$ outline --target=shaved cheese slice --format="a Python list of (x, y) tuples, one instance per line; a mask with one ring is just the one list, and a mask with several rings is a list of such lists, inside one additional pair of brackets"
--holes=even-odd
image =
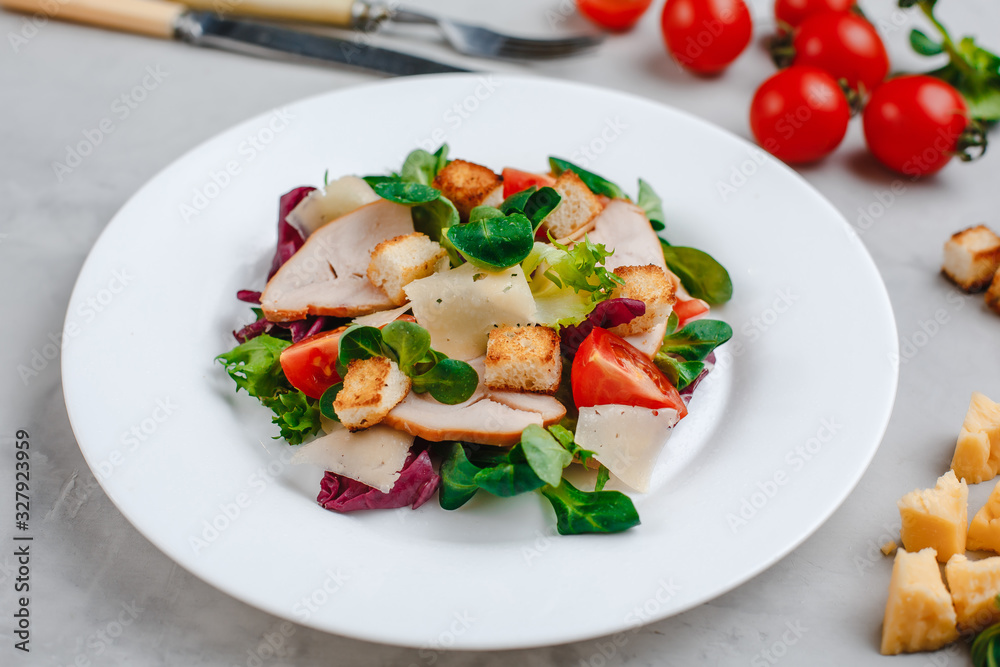
[(307, 237), (328, 222), (371, 202), (377, 201), (379, 197), (363, 179), (353, 176), (345, 176), (327, 184), (324, 188), (311, 191), (289, 214), (285, 219)]
[(670, 430), (678, 421), (678, 411), (668, 408), (653, 409), (624, 405), (601, 405), (580, 408), (575, 440), (582, 447), (595, 452), (597, 460), (608, 468), (613, 475), (629, 486), (643, 493), (648, 491), (652, 470), (660, 451), (669, 438)]
[(400, 307), (395, 309), (381, 311), (357, 317), (353, 320), (353, 324), (375, 327), (381, 327), (394, 321), (410, 310), (411, 306), (407, 303)]
[(408, 452), (414, 440), (413, 436), (385, 426), (376, 426), (353, 434), (343, 427), (335, 429), (328, 434), (300, 447), (292, 459), (293, 463), (309, 463), (388, 493), (394, 485), (405, 463)]
[(666, 333), (667, 326), (666, 316), (662, 321), (657, 323), (645, 332), (624, 337), (625, 342), (626, 341), (651, 358), (658, 352), (663, 343), (663, 339)]
[(459, 267), (411, 282), (404, 289), (418, 323), (429, 331), (434, 349), (456, 359), (468, 360), (485, 354), (489, 332), (496, 326), (509, 325), (525, 325), (532, 321), (535, 311), (535, 303), (520, 266), (516, 266), (496, 272), (485, 271), (467, 262)]

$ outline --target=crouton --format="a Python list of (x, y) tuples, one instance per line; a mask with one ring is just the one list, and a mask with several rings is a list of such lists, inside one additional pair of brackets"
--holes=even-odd
[(615, 269), (613, 274), (623, 279), (626, 283), (615, 288), (612, 293), (612, 298), (625, 298), (643, 301), (646, 305), (646, 312), (628, 323), (611, 328), (610, 331), (620, 336), (628, 336), (646, 332), (668, 317), (676, 300), (675, 285), (662, 268), (652, 264), (641, 266), (622, 266)]
[(562, 238), (569, 237), (575, 231), (586, 225), (604, 210), (604, 204), (600, 198), (592, 192), (573, 171), (565, 171), (557, 178), (553, 187), (561, 195), (562, 199), (556, 207), (545, 219), (545, 226), (554, 238)]
[(998, 314), (1000, 314), (1000, 269), (999, 267), (993, 277), (992, 282), (985, 296), (985, 300), (988, 307)]
[(454, 160), (439, 171), (433, 182), (433, 186), (438, 189), (454, 204), (463, 220), (467, 220), (470, 212), (476, 206), (487, 203), (487, 199), (496, 200), (496, 190), (500, 187), (500, 201), (490, 205), (502, 204), (502, 179), (487, 167), (462, 160)]
[(484, 382), (490, 389), (554, 393), (558, 387), (562, 371), (562, 366), (559, 335), (553, 328), (539, 326), (503, 326), (492, 330), (488, 338)]
[(964, 290), (968, 292), (979, 291), (987, 286), (1000, 266), (1000, 237), (984, 225), (978, 225), (954, 234), (944, 246), (944, 260), (942, 272)]
[(367, 269), (367, 277), (374, 285), (382, 290), (397, 307), (407, 302), (407, 297), (402, 289), (412, 281), (427, 277), (438, 271), (448, 268), (447, 252), (437, 243), (422, 233), (415, 232), (407, 235), (398, 236), (380, 243), (373, 249), (370, 262)]
[(409, 392), (412, 380), (399, 369), (396, 363), (384, 357), (373, 357), (365, 360), (355, 360), (350, 363), (340, 391), (333, 404), (334, 410), (341, 421), (351, 432), (360, 431), (380, 423), (390, 410), (403, 400)]

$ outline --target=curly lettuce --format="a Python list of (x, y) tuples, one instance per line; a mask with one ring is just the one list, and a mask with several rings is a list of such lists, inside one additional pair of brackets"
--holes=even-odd
[(622, 280), (604, 267), (605, 259), (614, 253), (601, 244), (595, 244), (585, 237), (570, 248), (557, 242), (546, 243), (536, 242), (531, 252), (521, 265), (530, 287), (537, 307), (535, 318), (538, 323), (558, 327), (577, 324), (584, 320), (597, 304), (609, 298), (616, 287), (623, 284)]

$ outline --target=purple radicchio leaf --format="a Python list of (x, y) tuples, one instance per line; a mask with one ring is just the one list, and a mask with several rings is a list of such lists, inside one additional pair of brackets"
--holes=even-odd
[(416, 509), (430, 499), (439, 486), (441, 479), (434, 471), (428, 452), (425, 450), (416, 455), (411, 451), (397, 481), (388, 493), (384, 493), (379, 490), (338, 474), (327, 472), (322, 480), (317, 502), (329, 511), (346, 512), (369, 509), (389, 509), (411, 506)]
[(268, 281), (288, 259), (305, 243), (305, 239), (297, 229), (287, 222), (286, 217), (314, 188), (307, 186), (293, 189), (281, 197), (279, 206), (278, 239), (276, 250), (268, 277)]
[(598, 303), (584, 321), (579, 324), (563, 327), (560, 332), (562, 354), (568, 358), (573, 358), (582, 342), (592, 331), (594, 327), (609, 328), (629, 323), (635, 318), (641, 316), (645, 313), (645, 303), (639, 300), (620, 298), (614, 298)]

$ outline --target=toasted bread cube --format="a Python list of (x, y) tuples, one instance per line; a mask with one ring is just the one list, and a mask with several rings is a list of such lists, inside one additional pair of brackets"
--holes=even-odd
[(500, 187), (500, 200), (495, 205), (502, 203), (502, 179), (487, 167), (463, 160), (453, 160), (445, 167), (439, 171), (433, 182), (433, 187), (439, 189), (455, 206), (463, 220), (467, 220), (470, 212), (475, 207), (484, 203), (492, 196), (492, 200), (496, 200), (496, 190)]
[(985, 301), (988, 307), (998, 314), (1000, 314), (1000, 269), (999, 267), (993, 277), (992, 282), (985, 296)]
[(614, 274), (624, 280), (624, 284), (615, 288), (612, 293), (612, 298), (625, 298), (643, 301), (647, 307), (645, 313), (628, 323), (611, 328), (610, 331), (620, 336), (626, 336), (644, 333), (669, 317), (676, 299), (676, 289), (673, 281), (668, 278), (666, 272), (661, 267), (652, 264), (641, 266), (622, 266), (614, 269)]
[(351, 432), (360, 431), (380, 423), (390, 410), (405, 398), (411, 387), (411, 380), (399, 368), (395, 362), (384, 357), (373, 357), (365, 360), (355, 360), (350, 363), (341, 389), (334, 402), (334, 410), (341, 421)]
[(978, 225), (954, 234), (944, 246), (944, 262), (942, 268), (944, 274), (967, 292), (975, 292), (989, 285), (1000, 265), (1000, 237), (984, 225)]
[(970, 550), (987, 550), (1000, 553), (1000, 482), (993, 489), (984, 506), (974, 515), (968, 531), (966, 548)]
[(894, 655), (905, 652), (934, 651), (958, 639), (957, 620), (951, 597), (942, 580), (934, 550), (929, 548), (915, 553), (899, 550), (894, 561), (883, 625), (881, 651), (882, 655)]
[(553, 188), (561, 195), (562, 199), (556, 207), (545, 219), (544, 224), (554, 238), (565, 238), (586, 225), (604, 210), (604, 202), (586, 186), (576, 173), (569, 171), (564, 171), (556, 180)]
[(902, 522), (901, 540), (905, 549), (912, 552), (932, 547), (936, 552), (938, 560), (945, 563), (953, 554), (965, 552), (967, 532), (967, 510), (968, 488), (965, 482), (957, 479), (953, 470), (938, 478), (934, 489), (915, 490), (902, 497), (898, 502)]
[(398, 236), (380, 243), (373, 249), (367, 272), (368, 279), (384, 292), (395, 305), (400, 306), (407, 302), (407, 297), (402, 288), (415, 280), (427, 277), (438, 271), (444, 270), (449, 267), (446, 250), (442, 246), (418, 231), (407, 235)]
[(553, 328), (540, 326), (502, 326), (492, 330), (488, 336), (484, 383), (492, 389), (552, 393), (556, 391), (560, 382), (562, 367), (559, 335)]
[(965, 419), (961, 428), (951, 466), (957, 476), (972, 484), (993, 479), (1000, 470), (1000, 406), (981, 393), (974, 391)]
[(1000, 609), (995, 600), (1000, 591), (1000, 557), (992, 557), (972, 562), (964, 554), (956, 554), (948, 562), (945, 569), (946, 580), (950, 591), (957, 618), (959, 632), (978, 632), (1000, 620)]

